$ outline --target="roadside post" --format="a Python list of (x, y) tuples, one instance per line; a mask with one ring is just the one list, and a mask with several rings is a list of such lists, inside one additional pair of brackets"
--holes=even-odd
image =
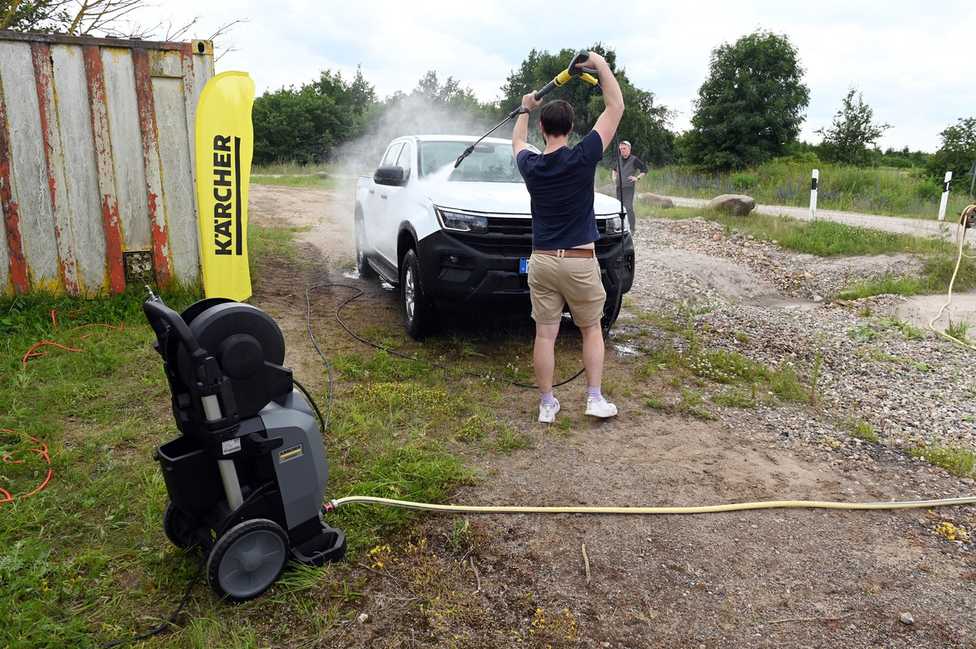
[(817, 199), (819, 180), (819, 169), (813, 169), (811, 179), (810, 208), (810, 216), (811, 220), (816, 220)]
[(976, 197), (976, 192), (973, 191), (976, 189), (976, 160), (974, 160), (973, 164), (970, 171), (971, 178), (970, 195), (972, 197)]
[(949, 191), (952, 177), (952, 171), (947, 171), (944, 177), (943, 190), (940, 203), (938, 217), (938, 221), (944, 221), (948, 202)]

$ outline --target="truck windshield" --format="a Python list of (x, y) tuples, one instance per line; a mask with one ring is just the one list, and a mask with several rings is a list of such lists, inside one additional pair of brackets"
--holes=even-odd
[[(523, 179), (516, 166), (510, 144), (480, 143), (469, 157), (447, 177), (449, 181), (462, 182), (495, 182), (522, 183)], [(436, 172), (447, 165), (453, 164), (456, 159), (469, 144), (468, 142), (446, 141), (430, 141), (421, 143), (419, 160), (421, 176), (427, 176)]]

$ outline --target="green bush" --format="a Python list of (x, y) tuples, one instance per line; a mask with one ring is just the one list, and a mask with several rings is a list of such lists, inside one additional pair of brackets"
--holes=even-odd
[(733, 174), (730, 178), (730, 183), (735, 190), (739, 191), (748, 191), (758, 184), (759, 180), (757, 174), (742, 172)]

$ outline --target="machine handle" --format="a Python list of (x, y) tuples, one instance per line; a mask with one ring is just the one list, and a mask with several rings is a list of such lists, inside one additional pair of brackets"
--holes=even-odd
[(191, 355), (195, 355), (200, 349), (198, 342), (186, 323), (174, 310), (169, 307), (155, 294), (143, 302), (143, 311), (161, 343), (166, 335), (171, 332), (176, 334)]

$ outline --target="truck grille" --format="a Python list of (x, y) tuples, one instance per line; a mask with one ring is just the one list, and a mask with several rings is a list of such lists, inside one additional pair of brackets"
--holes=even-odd
[[(532, 223), (530, 218), (509, 216), (488, 216), (488, 233), (478, 233), (446, 231), (450, 235), (481, 252), (487, 254), (509, 257), (528, 257), (532, 250)], [(612, 247), (620, 236), (605, 237), (606, 229), (606, 219), (597, 219), (598, 232), (602, 235), (596, 244), (598, 254)]]

